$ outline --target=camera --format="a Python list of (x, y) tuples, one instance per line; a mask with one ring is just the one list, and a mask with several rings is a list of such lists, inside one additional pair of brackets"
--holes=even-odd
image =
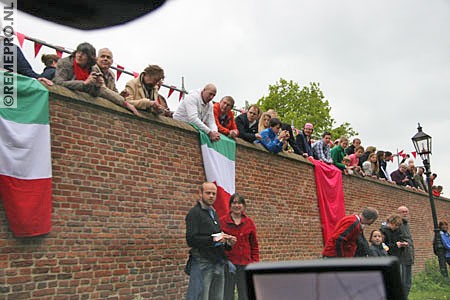
[(91, 75), (96, 78), (99, 77), (103, 76), (104, 75), (100, 72), (92, 72)]

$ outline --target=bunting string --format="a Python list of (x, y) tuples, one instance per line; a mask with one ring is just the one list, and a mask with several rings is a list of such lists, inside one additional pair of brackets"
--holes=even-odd
[[(28, 40), (34, 42), (34, 53), (36, 58), (42, 46), (46, 46), (55, 50), (57, 55), (61, 58), (63, 55), (63, 53), (71, 54), (73, 51), (60, 46), (56, 46), (32, 37), (27, 36), (24, 34), (16, 31), (15, 34), (19, 43), (20, 47), (23, 48), (24, 40)], [(110, 69), (116, 70), (117, 74), (117, 81), (122, 73), (133, 76), (135, 78), (139, 77), (139, 73), (132, 71), (128, 71), (122, 66), (119, 65), (115, 66), (111, 66)], [(172, 85), (161, 84), (161, 86), (169, 89), (169, 91), (176, 91), (180, 92), (180, 100), (182, 99), (184, 94), (187, 94), (187, 92), (184, 88), (184, 77), (183, 80), (182, 88), (178, 88)]]

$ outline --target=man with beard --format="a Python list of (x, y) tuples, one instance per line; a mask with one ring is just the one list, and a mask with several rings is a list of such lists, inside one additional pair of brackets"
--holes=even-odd
[(139, 109), (145, 110), (149, 110), (154, 113), (159, 114), (163, 114), (167, 116), (171, 116), (171, 114), (165, 99), (159, 95), (158, 91), (164, 79), (164, 72), (162, 68), (156, 65), (148, 65), (138, 77), (128, 81), (125, 88), (125, 92), (127, 101)]

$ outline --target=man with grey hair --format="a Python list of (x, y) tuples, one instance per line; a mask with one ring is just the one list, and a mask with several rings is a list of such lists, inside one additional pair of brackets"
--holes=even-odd
[(402, 217), (402, 223), (399, 228), (400, 232), (400, 242), (398, 246), (400, 249), (399, 256), (398, 256), (400, 264), (401, 278), (403, 288), (407, 298), (411, 288), (412, 282), (412, 266), (414, 263), (414, 244), (411, 233), (409, 225), (409, 221), (410, 217), (409, 210), (406, 206), (400, 206), (397, 210), (398, 214)]
[(111, 51), (107, 48), (103, 48), (98, 51), (98, 54), (96, 64), (92, 67), (92, 71), (103, 74), (102, 76), (105, 86), (109, 89), (115, 92), (118, 92), (115, 82), (115, 77), (113, 72), (110, 68), (113, 62), (113, 55)]
[(417, 171), (413, 178), (414, 182), (419, 189), (423, 191), (428, 192), (427, 184), (426, 184), (424, 179), (423, 176), (425, 170), (424, 167), (419, 167), (418, 166)]
[(218, 132), (218, 128), (215, 121), (213, 110), (213, 106), (211, 102), (217, 93), (217, 89), (214, 84), (208, 84), (202, 89), (192, 91), (182, 100), (173, 116), (174, 119), (193, 124), (208, 135), (211, 141), (218, 141), (220, 138), (220, 133)]
[(398, 169), (390, 174), (391, 179), (398, 185), (402, 186), (406, 186), (409, 185), (409, 178), (406, 176), (407, 166), (405, 163), (401, 163)]
[(339, 221), (331, 235), (327, 241), (322, 252), (323, 257), (354, 257), (357, 249), (357, 242), (360, 237), (362, 231), (363, 225), (371, 225), (378, 217), (378, 212), (375, 208), (365, 207), (361, 213), (348, 216), (346, 216)]

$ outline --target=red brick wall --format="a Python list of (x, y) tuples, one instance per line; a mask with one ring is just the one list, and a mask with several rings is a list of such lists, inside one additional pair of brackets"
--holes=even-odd
[[(138, 295), (145, 299), (183, 299), (188, 277), (182, 273), (188, 250), (185, 241), (184, 217), (196, 199), (199, 184), (205, 180), (197, 135), (190, 127), (168, 119), (149, 116), (139, 119), (101, 99), (76, 96), (79, 100), (73, 100), (74, 94), (62, 88), (54, 87), (50, 102), (53, 176), (53, 201), (52, 232), (46, 236), (30, 238), (15, 238), (9, 230), (2, 205), (0, 203), (0, 299), (133, 299)], [(236, 190), (248, 197), (248, 213), (255, 220), (258, 230), (262, 260), (287, 260), (316, 258), (320, 256), (322, 241), (312, 165), (293, 156), (271, 155), (247, 143), (238, 143), (236, 163)], [(400, 205), (407, 204), (412, 214), (412, 231), (416, 246), (416, 270), (423, 267), (425, 259), (432, 257), (432, 222), (429, 204), (426, 196), (376, 181), (345, 176), (344, 185), (347, 213), (359, 212), (362, 207), (370, 205), (379, 209), (383, 219)], [(442, 215), (450, 210), (450, 201), (437, 201), (437, 211)], [(377, 221), (367, 232), (380, 225)]]

